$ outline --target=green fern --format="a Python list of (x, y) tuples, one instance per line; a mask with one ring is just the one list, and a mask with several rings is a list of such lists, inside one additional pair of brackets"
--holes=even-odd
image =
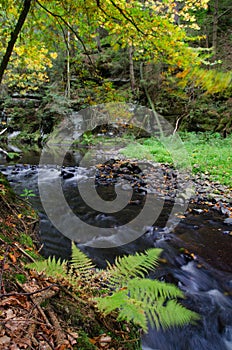
[(108, 263), (109, 283), (115, 288), (125, 286), (131, 278), (139, 276), (143, 278), (149, 271), (155, 268), (158, 264), (159, 255), (163, 251), (157, 248), (155, 249), (150, 249), (143, 253), (136, 253), (135, 255), (131, 255), (122, 257), (117, 257), (115, 261), (114, 266)]
[(104, 297), (93, 298), (97, 303), (98, 310), (107, 315), (113, 311), (117, 311), (118, 315), (118, 320), (124, 320), (132, 322), (140, 327), (146, 332), (148, 328), (148, 323), (155, 326), (164, 328), (176, 325), (183, 325), (198, 319), (198, 315), (182, 306), (177, 300), (184, 297), (182, 291), (175, 286), (171, 284), (145, 278), (149, 271), (157, 266), (161, 249), (150, 249), (142, 253), (116, 258), (115, 262), (112, 266), (109, 262), (108, 267), (106, 271), (96, 271), (91, 260), (72, 243), (72, 252), (71, 267), (67, 273), (67, 262), (62, 262), (53, 258), (27, 265), (29, 268), (33, 268), (40, 272), (57, 279), (64, 279), (78, 291), (84, 290), (85, 286), (91, 290), (93, 297), (94, 291), (99, 290), (99, 284), (94, 283), (94, 279), (100, 280), (107, 277), (107, 290), (105, 287), (104, 292), (111, 294)]
[(33, 263), (28, 264), (27, 267), (31, 269), (35, 269), (37, 272), (42, 273), (49, 277), (52, 277), (58, 280), (62, 278), (64, 279), (71, 285), (76, 289), (78, 289), (78, 283), (80, 280), (85, 283), (89, 281), (94, 274), (94, 265), (90, 259), (76, 247), (76, 246), (72, 241), (72, 252), (71, 267), (67, 268), (67, 262), (65, 261), (61, 262), (61, 260), (54, 257), (50, 257), (46, 260), (40, 261)]
[(76, 272), (79, 277), (86, 280), (89, 280), (95, 267), (95, 266), (92, 262), (92, 260), (88, 258), (85, 254), (79, 250), (73, 241), (72, 244), (72, 256), (71, 260), (73, 268)]
[(43, 273), (47, 276), (50, 277), (59, 278), (64, 277), (62, 278), (67, 278), (67, 274), (66, 271), (67, 265), (65, 261), (61, 262), (61, 261), (59, 258), (58, 260), (54, 257), (50, 257), (46, 260), (41, 261), (37, 261), (34, 263), (27, 264), (27, 267), (31, 269), (35, 269), (38, 273)]
[(184, 296), (182, 292), (175, 286), (167, 283), (160, 282), (156, 280), (151, 280), (143, 278), (133, 278), (128, 283), (126, 288), (115, 292), (110, 296), (103, 298), (97, 298), (98, 307), (104, 314), (108, 314), (115, 310), (118, 310), (118, 320), (125, 320), (138, 325), (146, 332), (148, 329), (148, 322), (158, 329), (161, 327), (165, 328), (177, 325), (183, 325), (198, 319), (198, 315), (191, 311), (185, 308), (175, 300), (172, 298), (183, 298)]

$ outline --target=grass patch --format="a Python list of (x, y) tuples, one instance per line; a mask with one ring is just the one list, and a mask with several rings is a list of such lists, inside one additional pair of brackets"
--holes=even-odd
[[(191, 164), (193, 173), (204, 173), (208, 175), (211, 180), (227, 186), (232, 187), (232, 156), (231, 152), (232, 140), (232, 135), (225, 139), (221, 137), (219, 133), (180, 133), (179, 135), (183, 142), (183, 145), (188, 154), (189, 161)], [(147, 139), (138, 140), (138, 145), (130, 144), (124, 149), (123, 154), (130, 158), (142, 159), (146, 159), (162, 163), (165, 163), (173, 165), (173, 160), (171, 155), (162, 143), (158, 140), (154, 138)]]

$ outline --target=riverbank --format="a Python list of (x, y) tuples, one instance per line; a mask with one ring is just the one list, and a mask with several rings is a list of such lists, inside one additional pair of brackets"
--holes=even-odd
[[(188, 203), (207, 206), (211, 209), (215, 210), (226, 217), (232, 218), (232, 188), (218, 181), (213, 181), (210, 171), (205, 164), (204, 171), (194, 171), (195, 169), (191, 168), (187, 171), (175, 168), (172, 163), (165, 163), (156, 161), (154, 156), (153, 160), (146, 152), (147, 159), (143, 157), (146, 154), (134, 149), (132, 153), (130, 148), (114, 149), (110, 147), (104, 147), (104, 151), (96, 151), (96, 163), (103, 157), (107, 159), (111, 159), (111, 168), (105, 171), (106, 167), (103, 167), (105, 173), (101, 179), (102, 182), (104, 178), (110, 183), (109, 175), (113, 173), (113, 181), (119, 171), (118, 166), (119, 160), (129, 165), (128, 173), (131, 173), (129, 181), (132, 182), (138, 181), (136, 173), (133, 173), (133, 168), (128, 164), (133, 164), (141, 170), (141, 176), (139, 186), (141, 192), (150, 193), (154, 194), (163, 200), (170, 201), (175, 201), (175, 203), (182, 205), (188, 205)], [(226, 184), (231, 180), (225, 170)], [(137, 158), (133, 157), (137, 152)], [(160, 160), (164, 160), (162, 154)], [(231, 221), (228, 218), (227, 222)]]
[[(135, 328), (129, 324), (116, 321), (116, 315), (103, 318), (101, 314), (97, 312), (86, 290), (78, 296), (72, 290), (70, 286), (52, 278), (48, 278), (26, 268), (27, 264), (43, 258), (38, 253), (40, 245), (38, 238), (38, 219), (37, 215), (27, 202), (20, 198), (13, 192), (5, 178), (1, 174), (0, 181), (0, 225), (1, 229), (0, 244), (0, 260), (1, 264), (0, 273), (0, 312), (1, 327), (0, 336), (0, 350), (17, 349), (44, 349), (48, 350), (81, 349), (122, 349), (139, 349), (140, 337)], [(95, 281), (96, 285), (101, 282)]]

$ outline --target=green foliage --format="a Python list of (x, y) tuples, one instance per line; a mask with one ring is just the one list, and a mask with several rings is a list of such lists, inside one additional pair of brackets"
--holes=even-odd
[(216, 133), (187, 133), (179, 135), (184, 139), (184, 145), (188, 152), (190, 161), (191, 161), (194, 173), (206, 173), (211, 180), (220, 182), (222, 184), (232, 187), (232, 175), (231, 160), (232, 162), (231, 151), (232, 137), (231, 135), (224, 139), (220, 134)]
[(93, 136), (91, 131), (86, 131), (88, 132), (85, 132), (82, 136), (81, 144), (86, 145), (91, 145), (93, 142)]
[[(107, 270), (102, 273), (107, 279), (104, 290), (107, 295), (102, 296), (98, 286), (97, 288), (99, 297), (94, 297), (93, 289), (96, 289), (95, 280), (101, 277), (101, 272), (95, 270), (91, 260), (84, 254), (72, 243), (72, 266), (67, 273), (67, 263), (53, 258), (49, 258), (45, 261), (29, 264), (28, 267), (44, 273), (48, 276), (60, 280), (64, 279), (76, 288), (78, 283), (82, 281), (82, 286), (86, 284), (93, 298), (97, 304), (98, 309), (106, 315), (115, 310), (118, 314), (118, 321), (124, 320), (131, 322), (140, 327), (146, 332), (148, 328), (148, 322), (154, 325), (158, 328), (161, 326), (165, 328), (176, 325), (183, 325), (198, 319), (198, 316), (193, 312), (185, 308), (177, 302), (177, 298), (184, 298), (183, 294), (176, 286), (155, 280), (151, 280), (145, 277), (150, 269), (154, 269), (157, 265), (161, 249), (150, 249), (143, 253), (138, 253), (133, 256), (129, 255), (121, 258), (117, 258), (115, 264), (108, 264)], [(81, 292), (80, 285), (77, 290)]]
[(15, 274), (14, 276), (17, 281), (23, 284), (24, 283), (26, 282), (27, 278), (24, 274)]
[(6, 196), (4, 195), (6, 195), (6, 189), (4, 187), (0, 187), (0, 195)]
[(10, 160), (14, 160), (20, 157), (20, 155), (16, 152), (8, 152), (7, 154), (7, 158)]
[(147, 332), (148, 322), (158, 329), (161, 327), (165, 328), (177, 325), (182, 326), (185, 324), (198, 319), (198, 316), (191, 311), (185, 308), (175, 300), (178, 298), (183, 298), (184, 296), (182, 292), (176, 287), (170, 284), (144, 278), (140, 278), (136, 277), (128, 281), (127, 286), (114, 292), (112, 295), (104, 298), (98, 298), (98, 308), (106, 314), (118, 309), (118, 320), (125, 320), (140, 326), (145, 331)]
[[(193, 173), (204, 173), (209, 176), (210, 180), (217, 181), (224, 185), (232, 187), (231, 150), (232, 137), (230, 134), (227, 138), (223, 138), (219, 133), (207, 133), (181, 132), (179, 135), (183, 142), (184, 147), (188, 153), (188, 158), (192, 166)], [(162, 143), (158, 140), (154, 138), (147, 139), (138, 140), (136, 147), (132, 144), (130, 144), (124, 149), (122, 153), (129, 158), (146, 159), (154, 161), (173, 165), (173, 159)]]
[(20, 195), (21, 197), (25, 197), (27, 199), (30, 197), (35, 197), (36, 196), (33, 192), (32, 190), (26, 188), (25, 187), (23, 191)]
[(35, 270), (40, 273), (43, 273), (48, 276), (57, 279), (63, 279), (74, 287), (78, 289), (77, 281), (81, 279), (84, 282), (89, 281), (91, 274), (92, 269), (93, 270), (94, 266), (91, 260), (83, 253), (78, 249), (74, 243), (72, 243), (72, 256), (71, 260), (72, 264), (68, 269), (66, 261), (61, 261), (61, 259), (57, 259), (54, 257), (49, 257), (48, 259), (40, 261), (36, 261), (35, 263), (28, 264), (27, 267)]
[(135, 148), (135, 143), (129, 143), (128, 146), (123, 149), (122, 154), (123, 154), (132, 158), (137, 159), (143, 159), (154, 160), (161, 163), (172, 163), (172, 158), (169, 152), (162, 143), (158, 140), (154, 138), (148, 138), (150, 139), (145, 139), (137, 140), (136, 146)]
[(19, 242), (23, 245), (27, 246), (25, 247), (31, 247), (32, 249), (33, 245), (33, 241), (32, 238), (28, 235), (24, 233), (22, 233), (19, 238)]
[[(203, 36), (195, 34), (199, 28), (197, 20), (205, 26), (203, 18), (207, 18), (207, 0), (186, 1), (182, 0), (178, 1), (178, 9), (175, 0), (163, 1), (132, 1), (122, 0), (117, 2), (109, 0), (102, 2), (90, 0), (86, 1), (82, 0), (78, 1), (69, 0), (62, 2), (45, 0), (32, 2), (30, 12), (20, 34), (20, 38), (16, 43), (8, 68), (5, 73), (5, 82), (10, 88), (24, 92), (38, 89), (51, 79), (56, 80), (57, 76), (63, 92), (67, 94), (68, 79), (75, 96), (82, 107), (86, 104), (103, 103), (110, 101), (125, 101), (125, 96), (115, 89), (111, 82), (100, 78), (99, 68), (105, 66), (105, 78), (109, 76), (110, 70), (118, 76), (119, 69), (123, 66), (122, 74), (128, 74), (128, 58), (122, 63), (122, 52), (128, 52), (128, 47), (133, 48), (133, 59), (147, 64), (161, 62), (165, 64), (170, 75), (174, 77), (178, 73), (182, 74), (179, 78), (184, 81), (185, 86), (194, 84), (213, 93), (226, 88), (229, 82), (230, 72), (225, 74), (202, 69), (202, 65), (209, 64), (209, 57), (208, 52), (193, 48), (190, 43), (198, 44)], [(11, 36), (12, 31), (21, 11), (21, 3), (15, 0), (10, 0), (0, 5), (0, 13), (2, 21), (0, 31), (0, 54), (4, 53)], [(92, 84), (91, 88), (93, 95), (88, 93), (88, 84)], [(82, 99), (83, 89), (88, 97)], [(84, 69), (88, 71), (88, 80), (85, 73)], [(114, 53), (109, 57), (108, 50)], [(107, 58), (113, 58), (115, 64)], [(73, 72), (78, 79), (73, 79)], [(175, 21), (178, 16), (178, 25)]]
[(79, 277), (80, 276), (83, 280), (87, 280), (90, 279), (91, 273), (94, 267), (94, 263), (93, 265), (91, 258), (90, 260), (81, 250), (77, 248), (75, 244), (72, 241), (72, 256), (71, 260), (73, 267)]
[(26, 266), (29, 268), (34, 269), (39, 273), (44, 273), (46, 276), (60, 279), (62, 278), (67, 279), (67, 275), (66, 272), (67, 266), (66, 262), (62, 262), (59, 258), (58, 260), (54, 257), (49, 257), (47, 260), (37, 261), (35, 263), (31, 263)]
[(161, 249), (150, 249), (143, 253), (133, 255), (125, 256), (121, 258), (117, 258), (114, 265), (109, 265), (107, 271), (110, 288), (114, 289), (112, 295), (101, 298), (96, 298), (98, 307), (104, 314), (108, 314), (113, 311), (118, 310), (118, 320), (125, 320), (140, 326), (145, 331), (147, 332), (148, 322), (158, 328), (161, 326), (164, 328), (176, 325), (182, 325), (198, 318), (196, 314), (186, 309), (176, 301), (176, 298), (184, 298), (183, 294), (176, 286), (158, 281), (145, 278), (149, 270), (154, 269), (157, 265)]
[(134, 255), (125, 256), (121, 257), (116, 257), (115, 263), (112, 265), (108, 263), (108, 269), (107, 269), (109, 276), (109, 282), (111, 286), (119, 288), (123, 287), (127, 283), (129, 279), (138, 276), (142, 278), (149, 272), (147, 271), (154, 269), (158, 264), (159, 256), (162, 250), (160, 249), (150, 249), (143, 253), (137, 253)]

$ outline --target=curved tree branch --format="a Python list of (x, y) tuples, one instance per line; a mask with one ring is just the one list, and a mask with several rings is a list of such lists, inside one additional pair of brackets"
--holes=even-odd
[(84, 51), (88, 58), (92, 66), (94, 67), (94, 65), (90, 56), (84, 43), (84, 42), (80, 36), (77, 32), (77, 31), (73, 29), (73, 28), (62, 16), (55, 13), (51, 11), (41, 4), (39, 0), (36, 0), (36, 3), (42, 8), (49, 14), (54, 17), (60, 19), (67, 27), (76, 37), (80, 42), (84, 50)]
[(4, 55), (0, 65), (0, 85), (2, 82), (3, 76), (8, 64), (14, 48), (14, 46), (17, 40), (19, 34), (24, 24), (31, 7), (31, 0), (24, 0), (23, 7), (14, 30), (11, 33), (11, 37), (8, 43), (5, 54)]

